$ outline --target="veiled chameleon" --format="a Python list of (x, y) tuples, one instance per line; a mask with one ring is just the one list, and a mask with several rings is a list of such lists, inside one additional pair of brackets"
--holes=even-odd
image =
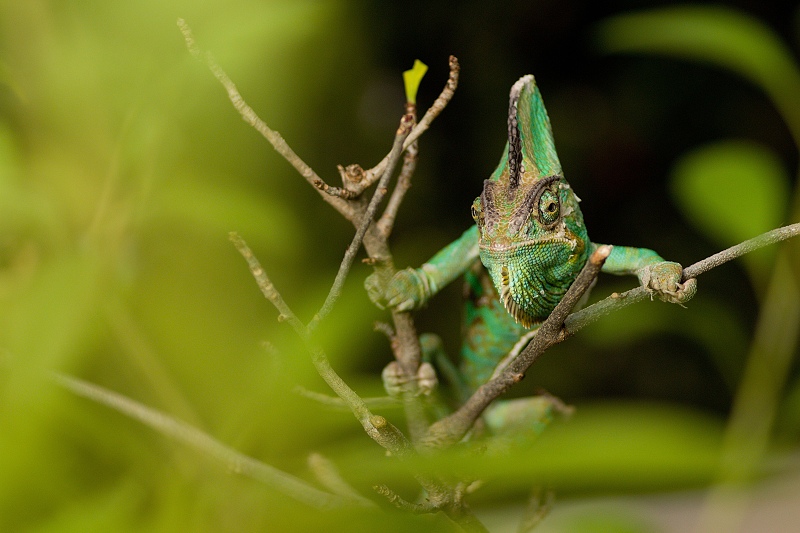
[[(473, 390), (490, 378), (496, 366), (520, 341), (525, 342), (559, 302), (597, 245), (589, 240), (577, 197), (565, 179), (555, 150), (549, 118), (532, 75), (526, 75), (511, 87), (508, 121), (508, 142), (498, 167), (484, 184), (482, 194), (472, 203), (472, 215), (476, 224), (419, 268), (399, 271), (384, 288), (374, 275), (367, 279), (366, 286), (371, 299), (377, 304), (399, 310), (417, 310), (444, 286), (464, 273), (469, 287), (462, 352), (461, 375), (468, 390)], [(615, 245), (602, 270), (614, 274), (635, 274), (646, 289), (664, 301), (678, 303), (687, 302), (697, 290), (694, 278), (681, 284), (682, 269), (678, 263), (665, 261), (653, 250)]]

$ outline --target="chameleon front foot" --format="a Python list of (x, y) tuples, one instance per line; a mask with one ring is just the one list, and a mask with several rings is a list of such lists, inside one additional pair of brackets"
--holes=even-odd
[(395, 273), (384, 290), (376, 273), (366, 277), (365, 286), (370, 300), (380, 308), (387, 308), (397, 311), (409, 311), (419, 309), (427, 301), (430, 291), (426, 277), (415, 269), (409, 268)]
[(694, 278), (681, 282), (683, 269), (680, 264), (668, 261), (664, 261), (642, 268), (638, 273), (641, 284), (647, 290), (651, 297), (656, 296), (661, 300), (670, 303), (682, 304), (688, 302), (695, 294), (697, 290), (697, 282)]

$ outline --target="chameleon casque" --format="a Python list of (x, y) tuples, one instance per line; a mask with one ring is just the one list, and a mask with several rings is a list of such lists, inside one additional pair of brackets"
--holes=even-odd
[[(484, 181), (482, 194), (472, 203), (472, 215), (476, 224), (420, 267), (400, 271), (383, 287), (374, 275), (367, 278), (366, 286), (373, 303), (400, 311), (419, 309), (444, 286), (466, 273), (467, 298), (460, 375), (467, 390), (472, 391), (489, 379), (498, 363), (513, 350), (529, 340), (538, 326), (555, 307), (598, 245), (589, 240), (577, 197), (565, 179), (555, 148), (549, 119), (533, 75), (526, 75), (511, 87), (508, 120), (508, 143), (498, 166), (489, 179)], [(601, 271), (616, 274), (634, 274), (649, 292), (667, 302), (683, 304), (695, 294), (697, 282), (693, 279), (681, 284), (682, 267), (679, 263), (665, 261), (653, 250), (615, 245)]]

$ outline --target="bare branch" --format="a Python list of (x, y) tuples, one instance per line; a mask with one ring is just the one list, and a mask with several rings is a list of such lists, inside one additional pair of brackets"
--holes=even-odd
[[(299, 395), (331, 408), (336, 409), (349, 410), (348, 406), (340, 397), (324, 394), (309, 390), (299, 386), (297, 386), (292, 390)], [(403, 406), (399, 400), (386, 396), (381, 397), (362, 398), (365, 404), (372, 409), (376, 409), (397, 408)]]
[[(800, 232), (800, 223), (775, 229), (733, 246), (687, 267), (683, 271), (682, 279), (687, 280), (698, 276), (725, 263), (762, 247), (776, 243), (797, 236)], [(615, 294), (581, 310), (569, 316), (565, 322), (566, 335), (571, 335), (596, 320), (612, 312), (645, 299), (648, 295), (646, 290), (640, 286), (620, 294)]]
[(354, 212), (351, 206), (343, 199), (323, 193), (317, 184), (325, 183), (309, 165), (308, 165), (295, 153), (278, 132), (268, 127), (245, 101), (232, 81), (225, 72), (216, 62), (210, 53), (202, 54), (196, 44), (191, 28), (183, 19), (178, 19), (178, 25), (183, 35), (188, 49), (193, 56), (204, 62), (214, 76), (224, 87), (233, 106), (239, 113), (244, 121), (248, 123), (270, 142), (277, 152), (287, 160), (306, 180), (320, 192), (320, 196), (349, 220), (353, 219)]
[(342, 198), (348, 200), (355, 198), (357, 195), (348, 189), (332, 186), (329, 185), (320, 179), (314, 181), (313, 185), (318, 189), (324, 192), (329, 195), (336, 197)]
[[(412, 130), (406, 139), (403, 146), (404, 150), (411, 146), (429, 127), (433, 120), (440, 114), (450, 101), (457, 87), (460, 68), (457, 58), (450, 55), (449, 62), (450, 74), (445, 86), (439, 96), (427, 111), (419, 122)], [(389, 157), (387, 156), (373, 168), (366, 171), (364, 176), (360, 183), (350, 189), (359, 194), (377, 180), (384, 171), (389, 162)]]
[(691, 279), (733, 259), (740, 257), (762, 247), (769, 245), (800, 235), (800, 222), (769, 231), (758, 236), (733, 246), (685, 268), (683, 274), (683, 280)]
[(390, 324), (384, 322), (376, 321), (373, 326), (373, 330), (381, 333), (385, 335), (390, 342), (392, 342), (395, 336), (395, 333)]
[(413, 123), (413, 115), (404, 115), (398, 128), (392, 148), (389, 155), (388, 163), (351, 243), (346, 252), (332, 287), (322, 307), (309, 324), (308, 329), (312, 332), (323, 318), (329, 314), (340, 294), (346, 278), (353, 263), (355, 256), (380, 204), (387, 192), (388, 182), (399, 159), (403, 148), (403, 142), (407, 137)]
[(279, 321), (287, 321), (304, 340), (308, 340), (308, 332), (304, 324), (299, 320), (286, 303), (271, 281), (255, 256), (244, 240), (235, 232), (230, 232), (228, 237), (247, 262), (251, 272), (257, 283), (262, 293), (276, 308), (279, 312)]
[(431, 107), (427, 110), (423, 117), (411, 133), (406, 143), (406, 147), (416, 141), (429, 127), (433, 121), (444, 109), (452, 98), (457, 87), (460, 70), (460, 66), (456, 57), (452, 55), (449, 58), (449, 76), (444, 89), (442, 91)]
[(418, 157), (418, 144), (415, 142), (405, 151), (402, 169), (394, 189), (384, 212), (377, 224), (378, 228), (382, 235), (388, 238), (392, 231), (399, 208), (406, 194), (411, 186), (411, 178), (416, 168)]
[(529, 533), (534, 530), (539, 523), (544, 519), (553, 507), (555, 496), (553, 490), (545, 490), (538, 488), (533, 490), (527, 504), (521, 521), (516, 533)]
[(320, 484), (333, 493), (349, 500), (361, 502), (362, 506), (367, 507), (374, 507), (374, 503), (357, 492), (341, 475), (333, 463), (319, 453), (311, 453), (308, 458), (308, 464), (310, 469), (314, 474)]
[(438, 510), (436, 507), (428, 502), (421, 504), (411, 503), (404, 499), (386, 485), (373, 485), (373, 490), (385, 498), (398, 509), (417, 514), (421, 514), (434, 512)]
[(320, 490), (300, 479), (276, 468), (240, 453), (196, 428), (159, 411), (155, 410), (124, 396), (96, 385), (69, 376), (53, 374), (53, 378), (57, 383), (79, 396), (100, 403), (136, 420), (165, 435), (199, 450), (227, 465), (230, 470), (266, 484), (295, 499), (316, 508), (325, 509), (349, 506), (370, 506), (373, 504), (362, 497), (357, 498), (340, 494), (331, 494)]
[(559, 303), (545, 321), (541, 324), (531, 342), (500, 374), (478, 388), (472, 395), (456, 412), (432, 424), (422, 442), (424, 446), (435, 448), (449, 447), (462, 439), (485, 409), (496, 399), (524, 377), (524, 374), (540, 355), (550, 347), (566, 338), (562, 328), (566, 317), (594, 281), (611, 250), (611, 246), (604, 245), (597, 248)]
[(318, 373), (328, 385), (345, 403), (362, 425), (367, 434), (382, 446), (397, 456), (407, 456), (411, 451), (411, 445), (398, 429), (383, 418), (372, 414), (363, 399), (333, 370), (324, 351), (313, 343), (310, 332), (289, 308), (244, 240), (233, 231), (229, 237), (245, 259), (263, 294), (279, 311), (281, 317), (292, 325), (298, 335), (304, 342)]

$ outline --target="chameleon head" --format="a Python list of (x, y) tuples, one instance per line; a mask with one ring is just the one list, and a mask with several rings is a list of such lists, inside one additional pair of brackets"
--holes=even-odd
[(485, 181), (482, 195), (473, 202), (472, 213), (479, 230), (480, 258), (489, 272), (506, 310), (525, 327), (530, 327), (547, 317), (566, 291), (586, 261), (590, 247), (577, 198), (564, 178), (554, 147), (549, 119), (533, 77), (529, 75), (522, 78), (512, 87), (509, 110), (509, 141), (502, 159), (491, 179)]

